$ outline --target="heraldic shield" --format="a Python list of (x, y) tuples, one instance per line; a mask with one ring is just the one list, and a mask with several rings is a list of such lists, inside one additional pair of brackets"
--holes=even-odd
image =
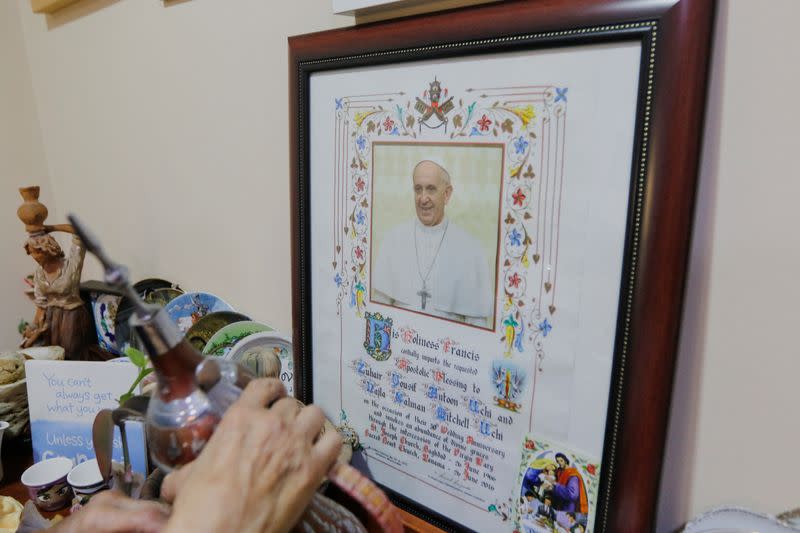
[(364, 347), (371, 357), (378, 361), (383, 361), (389, 358), (391, 354), (392, 318), (385, 318), (379, 313), (373, 313), (366, 312), (365, 317), (366, 327)]

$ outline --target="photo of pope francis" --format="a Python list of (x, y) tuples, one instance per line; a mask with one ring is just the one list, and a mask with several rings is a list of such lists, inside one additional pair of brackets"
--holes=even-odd
[(447, 216), (447, 208), (455, 196), (456, 187), (447, 169), (440, 163), (431, 159), (423, 159), (414, 165), (409, 180), (413, 193), (415, 216), (388, 229), (383, 239), (383, 243), (372, 263), (371, 297), (373, 301), (451, 320), (486, 328), (493, 325), (495, 294), (495, 279), (485, 249), (477, 239)]

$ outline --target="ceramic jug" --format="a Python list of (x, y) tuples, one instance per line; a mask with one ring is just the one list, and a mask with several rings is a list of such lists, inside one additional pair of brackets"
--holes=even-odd
[(17, 211), (18, 217), (25, 225), (27, 231), (32, 232), (40, 230), (44, 222), (48, 215), (48, 208), (38, 200), (40, 191), (40, 186), (31, 186), (18, 189), (24, 201)]

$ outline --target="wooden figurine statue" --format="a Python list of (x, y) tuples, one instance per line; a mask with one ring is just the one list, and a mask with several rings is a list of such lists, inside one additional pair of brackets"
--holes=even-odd
[[(36, 309), (33, 321), (23, 332), (22, 348), (37, 345), (57, 345), (64, 348), (66, 360), (87, 360), (89, 356), (87, 348), (93, 339), (93, 322), (79, 294), (79, 288), (85, 251), (71, 224), (44, 225), (48, 213), (46, 207), (38, 201), (39, 186), (19, 189), (25, 203), (16, 211), (29, 236), (24, 246), (26, 252), (39, 264), (34, 274), (34, 300)], [(50, 232), (59, 231), (73, 234), (72, 245), (67, 256)]]

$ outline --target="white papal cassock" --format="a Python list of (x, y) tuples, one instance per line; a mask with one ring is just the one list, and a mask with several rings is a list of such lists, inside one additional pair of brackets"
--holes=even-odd
[[(374, 300), (441, 317), (466, 322), (484, 327), (490, 326), (494, 308), (494, 283), (489, 266), (490, 261), (480, 243), (468, 233), (446, 218), (436, 226), (425, 226), (417, 218), (388, 230), (373, 261), (371, 280)], [(423, 297), (426, 301), (424, 311), (422, 307)]]

